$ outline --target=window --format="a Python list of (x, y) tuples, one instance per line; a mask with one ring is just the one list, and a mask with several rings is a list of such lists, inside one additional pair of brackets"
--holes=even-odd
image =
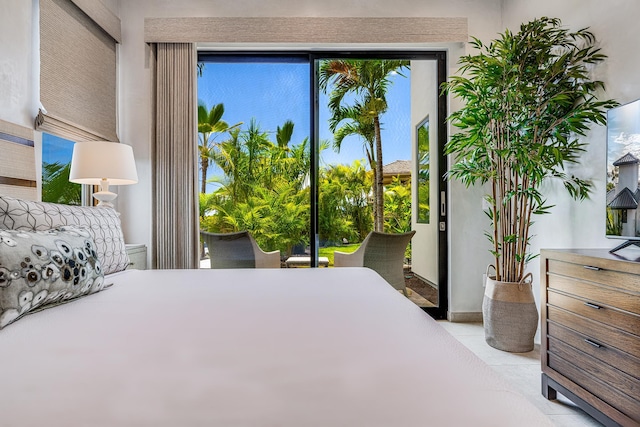
[(82, 205), (82, 185), (69, 182), (69, 175), (74, 142), (57, 136), (46, 133), (42, 133), (42, 201), (72, 205)]

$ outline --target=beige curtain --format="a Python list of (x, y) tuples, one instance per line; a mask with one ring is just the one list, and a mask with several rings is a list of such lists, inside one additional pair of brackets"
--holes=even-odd
[(196, 65), (197, 61), (195, 45), (190, 43), (158, 43), (152, 47), (152, 71), (155, 77), (154, 107), (154, 122), (152, 150), (153, 162), (153, 205), (154, 209), (153, 230), (153, 248), (152, 260), (153, 268), (164, 269), (175, 268), (179, 269), (198, 268), (199, 254), (197, 171)]

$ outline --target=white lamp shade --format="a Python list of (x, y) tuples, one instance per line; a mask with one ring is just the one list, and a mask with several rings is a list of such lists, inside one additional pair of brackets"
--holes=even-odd
[(69, 181), (81, 184), (100, 185), (104, 178), (111, 185), (123, 185), (136, 184), (138, 180), (132, 147), (128, 145), (120, 143), (97, 141), (79, 142), (74, 144)]

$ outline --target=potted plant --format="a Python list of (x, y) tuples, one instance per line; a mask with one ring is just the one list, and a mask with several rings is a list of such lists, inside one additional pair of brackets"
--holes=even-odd
[(453, 134), (445, 147), (445, 153), (454, 155), (454, 162), (447, 174), (448, 178), (458, 179), (468, 187), (477, 183), (487, 184), (488, 192), (485, 197), (489, 207), (487, 213), (491, 223), (491, 231), (486, 234), (492, 246), (490, 251), (496, 259), (486, 284), (483, 308), (486, 341), (492, 346), (502, 350), (517, 352), (531, 351), (538, 322), (538, 315), (531, 287), (531, 275), (526, 273), (527, 263), (536, 256), (530, 252), (530, 230), (533, 215), (548, 213), (550, 208), (541, 192), (541, 184), (548, 178), (560, 179), (571, 196), (578, 200), (586, 199), (592, 187), (591, 182), (577, 177), (565, 170), (566, 164), (577, 163), (586, 145), (580, 138), (587, 133), (591, 124), (606, 124), (606, 109), (618, 104), (612, 100), (598, 101), (596, 95), (605, 88), (603, 82), (591, 79), (590, 72), (593, 66), (606, 58), (597, 47), (594, 35), (587, 29), (571, 32), (561, 26), (561, 20), (543, 17), (522, 25), (516, 34), (507, 30), (487, 46), (475, 37), (471, 43), (480, 53), (461, 57), (460, 76), (454, 76), (443, 86), (446, 92), (462, 99), (466, 105), (446, 118), (460, 131)]

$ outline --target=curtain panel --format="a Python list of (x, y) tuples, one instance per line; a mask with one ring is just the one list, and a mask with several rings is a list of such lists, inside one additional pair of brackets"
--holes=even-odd
[(152, 266), (158, 269), (181, 269), (198, 268), (199, 256), (198, 194), (197, 189), (198, 167), (197, 161), (196, 68), (197, 58), (195, 45), (191, 43), (158, 43), (152, 46), (152, 57), (151, 66), (154, 77), (154, 125), (152, 133), (153, 183), (153, 204), (154, 208)]

